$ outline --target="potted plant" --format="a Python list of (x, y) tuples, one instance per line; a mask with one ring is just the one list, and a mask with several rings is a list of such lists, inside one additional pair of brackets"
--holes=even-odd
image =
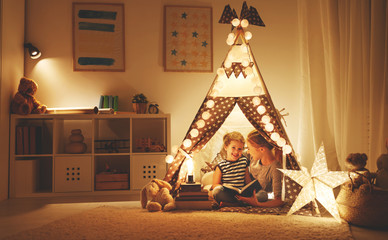
[(135, 112), (139, 114), (143, 114), (146, 113), (147, 105), (148, 101), (146, 96), (142, 93), (138, 94), (135, 94), (132, 99), (133, 107)]

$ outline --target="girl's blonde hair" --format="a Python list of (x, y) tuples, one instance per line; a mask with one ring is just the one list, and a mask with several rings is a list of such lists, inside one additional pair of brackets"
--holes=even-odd
[(259, 147), (265, 147), (269, 149), (270, 150), (272, 150), (273, 146), (267, 142), (265, 138), (255, 129), (248, 134), (247, 139), (250, 143)]
[(243, 136), (240, 132), (234, 131), (235, 132), (231, 132), (224, 135), (223, 140), (224, 146), (228, 146), (231, 142), (232, 141), (238, 141), (242, 143), (243, 145), (245, 144), (245, 140)]

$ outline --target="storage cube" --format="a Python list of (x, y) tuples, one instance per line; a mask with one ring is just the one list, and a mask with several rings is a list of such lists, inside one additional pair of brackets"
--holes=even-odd
[(92, 191), (92, 157), (90, 156), (63, 156), (55, 157), (54, 175), (55, 177), (55, 192), (69, 192), (88, 191)]
[(136, 190), (141, 189), (145, 185), (151, 180), (155, 178), (158, 179), (162, 179), (165, 177), (167, 166), (165, 162), (165, 155), (153, 155), (135, 155), (131, 158), (130, 173), (130, 190)]

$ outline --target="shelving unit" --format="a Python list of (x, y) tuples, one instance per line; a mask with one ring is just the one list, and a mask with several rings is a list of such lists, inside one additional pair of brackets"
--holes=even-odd
[[(137, 192), (149, 181), (153, 178), (163, 179), (168, 167), (164, 160), (170, 149), (170, 114), (164, 114), (35, 114), (25, 116), (12, 114), (10, 124), (10, 198), (26, 197), (74, 195), (105, 194), (125, 194)], [(73, 129), (81, 129), (86, 149), (84, 153), (75, 154), (66, 152), (66, 145), (70, 142), (69, 137)], [(31, 132), (31, 136), (25, 132)]]

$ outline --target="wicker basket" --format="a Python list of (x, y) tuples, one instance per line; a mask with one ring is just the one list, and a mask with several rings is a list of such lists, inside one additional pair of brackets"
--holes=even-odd
[(388, 191), (378, 190), (374, 188), (366, 190), (365, 188), (356, 188), (352, 190), (352, 186), (343, 185), (336, 200), (338, 204), (340, 216), (346, 221), (351, 224), (365, 227), (376, 228), (388, 228)]

